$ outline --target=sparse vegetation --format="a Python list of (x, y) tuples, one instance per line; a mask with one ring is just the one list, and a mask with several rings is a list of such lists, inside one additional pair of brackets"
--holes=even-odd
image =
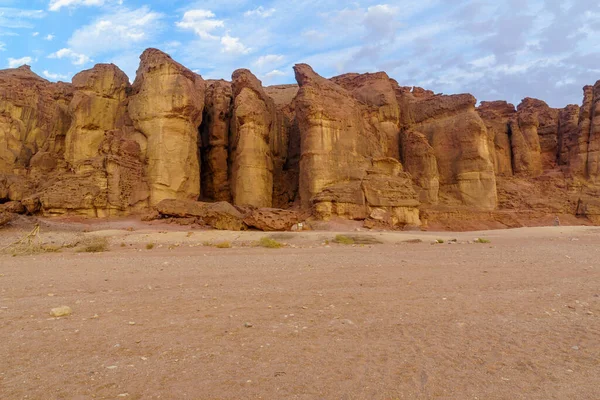
[(147, 245), (146, 243), (146, 248), (147, 250), (151, 250), (155, 247), (154, 243), (148, 243)]
[(264, 237), (259, 240), (258, 244), (260, 247), (271, 248), (279, 248), (283, 247), (283, 244), (271, 238), (268, 237)]
[(492, 242), (491, 241), (487, 239), (481, 238), (479, 238), (475, 240), (475, 243), (487, 244)]
[(80, 242), (77, 251), (80, 252), (95, 253), (108, 251), (109, 244), (107, 239), (105, 237), (93, 236), (89, 236)]
[(420, 239), (409, 239), (411, 240), (406, 240), (401, 243), (405, 243), (410, 244), (416, 244), (421, 243), (424, 241)]
[(334, 242), (340, 244), (346, 245), (350, 245), (355, 244), (355, 240), (352, 238), (348, 236), (343, 235), (339, 234), (341, 235), (336, 235), (335, 239), (334, 237)]
[(126, 247), (126, 245), (123, 241), (120, 245), (121, 248), (122, 246), (122, 248)]
[(440, 244), (442, 244), (446, 242), (442, 239), (437, 239), (436, 242)]
[(231, 248), (232, 246), (230, 242), (226, 241), (222, 242), (221, 242), (215, 245), (216, 248), (224, 249), (227, 248)]
[(376, 244), (383, 244), (383, 242), (377, 238), (371, 235), (360, 235), (356, 234), (347, 236), (353, 240), (355, 244), (367, 245)]
[(274, 240), (288, 240), (293, 239), (297, 236), (294, 233), (284, 232), (280, 233), (275, 233), (268, 236), (270, 238)]

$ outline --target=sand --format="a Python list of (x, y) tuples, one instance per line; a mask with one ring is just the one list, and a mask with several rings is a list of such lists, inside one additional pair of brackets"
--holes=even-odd
[[(279, 250), (252, 246), (267, 233), (253, 232), (192, 231), (183, 227), (145, 225), (127, 221), (102, 224), (41, 222), (41, 240), (59, 247), (90, 236), (109, 237), (109, 252), (80, 254), (73, 249), (27, 256), (0, 255), (0, 399), (485, 399), (600, 399), (600, 229), (591, 227), (551, 227), (463, 233), (422, 233), (350, 232), (382, 243), (365, 245), (340, 245), (333, 242), (336, 232), (310, 232), (275, 234), (275, 239), (287, 245)], [(28, 232), (28, 226), (0, 230), (0, 248)], [(51, 309), (67, 305), (73, 313), (65, 317), (51, 317)], [(233, 247), (221, 249), (211, 246), (226, 241)], [(475, 238), (485, 238), (491, 243), (472, 243)], [(430, 244), (440, 238), (444, 244)]]

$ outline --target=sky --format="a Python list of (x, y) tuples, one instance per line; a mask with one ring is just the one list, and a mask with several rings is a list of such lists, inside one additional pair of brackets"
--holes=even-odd
[(366, 72), (385, 71), (403, 86), (420, 86), (438, 93), (472, 93), (480, 100), (506, 100), (516, 105), (525, 97), (541, 98), (554, 107), (582, 103), (582, 87), (600, 80), (600, 2), (593, 0), (369, 0), (344, 1), (326, 0), (196, 0), (0, 0), (0, 68), (9, 68), (27, 64), (39, 75), (51, 81), (70, 81), (73, 75), (98, 63), (115, 63), (134, 81), (140, 53), (149, 46), (159, 48), (206, 79), (229, 79), (236, 68), (249, 68), (267, 85), (295, 82), (292, 68), (295, 63), (308, 63), (321, 75), (329, 77), (348, 72)]

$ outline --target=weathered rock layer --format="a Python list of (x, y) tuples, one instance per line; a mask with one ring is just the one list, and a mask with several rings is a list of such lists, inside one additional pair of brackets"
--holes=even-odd
[[(54, 215), (73, 214), (101, 217), (130, 214), (158, 206), (163, 214), (199, 218), (215, 227), (233, 229), (252, 227), (265, 230), (285, 230), (309, 215), (318, 219), (343, 218), (367, 221), (367, 226), (404, 227), (434, 222), (439, 215), (496, 215), (508, 212), (541, 215), (573, 215), (600, 224), (600, 82), (584, 88), (583, 103), (555, 110), (541, 100), (526, 98), (517, 107), (502, 101), (478, 103), (471, 94), (443, 95), (415, 87), (403, 87), (382, 72), (373, 74), (347, 74), (329, 79), (319, 76), (308, 64), (294, 66), (297, 84), (266, 87), (248, 70), (234, 71), (231, 81), (206, 81), (158, 49), (144, 51), (133, 85), (118, 67), (103, 63), (74, 76), (72, 83), (51, 83), (34, 74), (28, 67), (0, 71), (0, 204), (4, 223), (15, 213)], [(301, 214), (280, 209), (303, 210)]]

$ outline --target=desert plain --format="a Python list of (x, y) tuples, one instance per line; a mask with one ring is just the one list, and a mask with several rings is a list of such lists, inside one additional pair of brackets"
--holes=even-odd
[[(339, 233), (326, 231), (272, 233), (216, 231), (130, 220), (63, 222), (40, 218), (38, 239), (53, 251), (27, 255), (0, 254), (0, 399), (596, 399), (600, 397), (600, 227), (544, 227), (475, 232), (380, 232), (363, 230), (344, 233), (354, 244), (335, 243)], [(5, 248), (31, 231), (31, 223), (18, 223), (1, 231), (0, 247)], [(76, 245), (90, 238), (107, 238), (106, 252), (82, 252)], [(265, 236), (281, 244), (281, 248), (260, 247), (256, 244)], [(61, 317), (51, 316), (51, 309), (68, 306), (72, 314)]]

